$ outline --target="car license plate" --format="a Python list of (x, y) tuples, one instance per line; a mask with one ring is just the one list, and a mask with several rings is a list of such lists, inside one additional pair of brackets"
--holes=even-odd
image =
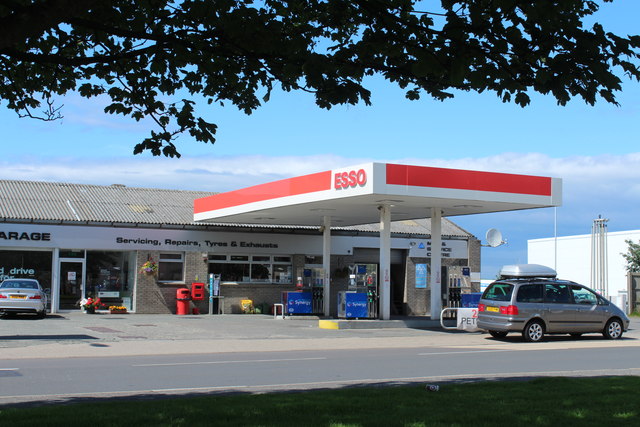
[(486, 306), (486, 310), (492, 312), (499, 312), (499, 308), (497, 307), (488, 306), (487, 308)]
[(10, 295), (10, 299), (26, 299), (26, 295)]

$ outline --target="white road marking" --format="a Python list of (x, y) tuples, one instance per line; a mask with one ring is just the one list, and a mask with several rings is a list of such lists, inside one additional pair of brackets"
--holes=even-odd
[(487, 353), (498, 352), (510, 352), (518, 350), (504, 349), (497, 349), (495, 350), (485, 350), (463, 351), (456, 351), (442, 352), (422, 353), (418, 353), (418, 356), (434, 356), (444, 355), (467, 354)]
[(160, 363), (154, 364), (141, 364), (131, 365), (134, 367), (150, 367), (173, 366), (198, 365), (217, 364), (227, 364), (250, 363), (261, 363), (278, 362), (301, 361), (322, 360), (326, 360), (326, 357), (314, 357), (312, 358), (299, 358), (277, 359), (267, 359), (245, 360), (233, 360), (215, 361), (193, 362)]

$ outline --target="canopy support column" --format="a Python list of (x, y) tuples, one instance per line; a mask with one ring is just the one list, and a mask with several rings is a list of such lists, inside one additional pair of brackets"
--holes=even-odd
[(441, 259), (442, 251), (441, 225), (442, 213), (439, 208), (431, 208), (431, 244), (430, 267), (431, 310), (431, 319), (434, 320), (440, 319), (440, 315), (442, 308), (441, 281), (441, 267), (442, 263)]
[(50, 295), (51, 301), (50, 307), (51, 309), (51, 313), (59, 313), (60, 292), (61, 286), (59, 254), (59, 248), (55, 247), (53, 251), (52, 262), (52, 270), (51, 291)]
[(323, 216), (323, 268), (324, 272), (323, 289), (323, 306), (324, 316), (328, 317), (330, 316), (331, 298), (330, 279), (331, 281), (330, 270), (331, 265), (330, 261), (331, 253), (331, 216)]
[(379, 310), (381, 319), (386, 320), (390, 320), (390, 261), (391, 235), (390, 231), (391, 221), (391, 207), (387, 205), (383, 205), (378, 208), (380, 211), (380, 261), (380, 270), (378, 280), (380, 288)]

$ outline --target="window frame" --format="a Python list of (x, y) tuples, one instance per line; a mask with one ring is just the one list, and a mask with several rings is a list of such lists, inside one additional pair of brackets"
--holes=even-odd
[[(159, 254), (158, 261), (158, 282), (163, 283), (185, 283), (185, 252), (166, 251)], [(163, 273), (162, 264), (180, 264), (180, 279), (164, 279), (160, 276)], [(166, 255), (178, 255), (181, 257), (179, 259), (175, 258), (162, 258)]]
[[(208, 261), (210, 272), (212, 264), (219, 265), (228, 265), (232, 264), (248, 266), (247, 276), (243, 275), (243, 280), (231, 280), (221, 277), (221, 283), (237, 283), (260, 284), (276, 284), (291, 285), (293, 282), (293, 257), (290, 255), (248, 254), (209, 254)], [(282, 273), (283, 267), (289, 274), (284, 276), (287, 277), (288, 281), (277, 280), (274, 276), (276, 272)], [(263, 274), (265, 270), (269, 272), (267, 278), (258, 278), (258, 268)]]

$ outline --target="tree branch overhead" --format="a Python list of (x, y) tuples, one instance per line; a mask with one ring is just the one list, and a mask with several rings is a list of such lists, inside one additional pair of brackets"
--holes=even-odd
[(135, 120), (150, 117), (159, 126), (133, 148), (135, 153), (150, 151), (153, 155), (180, 156), (174, 140), (185, 132), (198, 141), (214, 143), (217, 126), (198, 116), (189, 95), (201, 95), (210, 102), (228, 102), (248, 114), (267, 101), (273, 88), (312, 92), (319, 107), (370, 102), (370, 91), (364, 84), (364, 77), (377, 74), (405, 90), (408, 99), (418, 99), (425, 95), (441, 101), (454, 96), (453, 90), (493, 92), (504, 101), (526, 106), (535, 92), (554, 97), (561, 106), (576, 97), (591, 105), (601, 100), (615, 104), (623, 76), (639, 80), (640, 36), (623, 37), (606, 31), (598, 24), (586, 29), (583, 20), (598, 11), (598, 2), (587, 0), (538, 1), (522, 0), (442, 0), (427, 12), (421, 3), (408, 0), (345, 1), (273, 0), (258, 1), (226, 0), (138, 0), (8, 0), (0, 3), (0, 103), (22, 115), (34, 117), (33, 111), (45, 105), (44, 120), (53, 120), (60, 116), (52, 100), (73, 91), (86, 98), (103, 94), (112, 100), (104, 112), (125, 115)]

